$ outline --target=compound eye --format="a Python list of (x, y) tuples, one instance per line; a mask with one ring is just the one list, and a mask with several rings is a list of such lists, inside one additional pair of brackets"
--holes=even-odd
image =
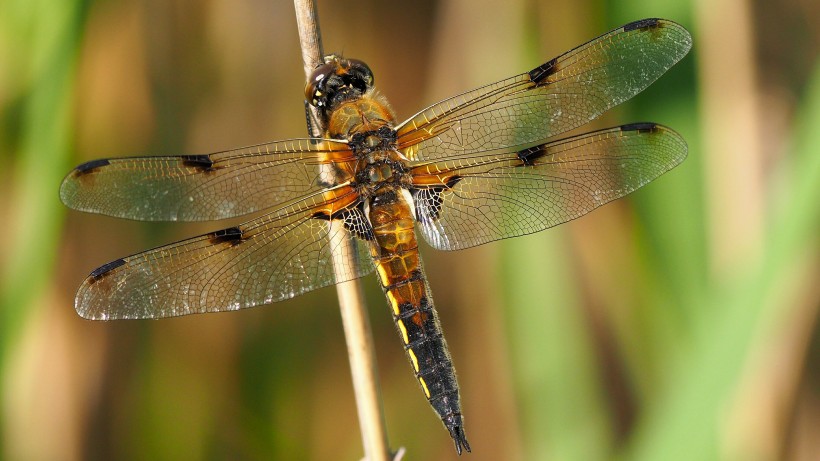
[(327, 77), (334, 73), (336, 65), (336, 62), (330, 62), (322, 65), (316, 68), (311, 74), (306, 84), (305, 91), (305, 98), (311, 105), (316, 106), (319, 104), (323, 95), (322, 91)]
[(374, 82), (374, 79), (372, 71), (366, 63), (360, 60), (356, 59), (347, 59), (351, 69), (357, 70), (360, 74), (365, 84), (368, 88), (373, 86)]

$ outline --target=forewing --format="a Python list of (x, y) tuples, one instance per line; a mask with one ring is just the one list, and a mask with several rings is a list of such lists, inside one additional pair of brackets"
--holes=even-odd
[(398, 146), (409, 159), (427, 161), (533, 143), (561, 134), (585, 124), (610, 108), (632, 97), (647, 87), (683, 57), (691, 47), (691, 36), (681, 25), (661, 19), (646, 19), (625, 25), (574, 49), (526, 73), (497, 82), (434, 104), (400, 125), (398, 129)]
[[(198, 313), (234, 310), (285, 300), (315, 289), (368, 274), (374, 269), (364, 239), (371, 238), (370, 227), (360, 208), (355, 206), (331, 212), (337, 205), (350, 203), (354, 191), (342, 191), (333, 201), (322, 202), (321, 197), (313, 197), (240, 225), (161, 247), (118, 260), (98, 268), (89, 275), (78, 290), (75, 301), (76, 310), (83, 317), (91, 319), (128, 319), (169, 317)], [(351, 241), (354, 246), (351, 258), (341, 264), (334, 263), (333, 255), (342, 241)], [(345, 227), (356, 230), (355, 235), (336, 235), (343, 226), (330, 227), (330, 215), (346, 223)]]
[(414, 167), (414, 181), (420, 185), (413, 193), (419, 227), (426, 240), (436, 249), (453, 250), (466, 248), (492, 241), (537, 232), (581, 216), (600, 206), (630, 193), (682, 162), (687, 155), (687, 146), (681, 136), (667, 127), (650, 123), (639, 123), (593, 132), (524, 149), (516, 152), (504, 151), (464, 157)]
[(235, 217), (272, 208), (318, 191), (324, 186), (319, 175), (318, 164), (352, 156), (346, 143), (316, 139), (295, 139), (264, 144), (206, 155), (192, 155), (124, 158), (96, 160), (79, 165), (63, 181), (60, 191), (61, 199), (69, 208), (123, 218), (151, 221), (206, 221)]

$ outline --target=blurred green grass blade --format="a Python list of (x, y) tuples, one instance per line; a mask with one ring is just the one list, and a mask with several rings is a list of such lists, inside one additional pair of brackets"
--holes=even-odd
[[(703, 194), (703, 160), (706, 153), (702, 151), (699, 129), (695, 64), (699, 43), (695, 34), (692, 51), (661, 78), (623, 107), (622, 110), (629, 110), (628, 121), (649, 120), (667, 125), (682, 134), (689, 147), (689, 155), (683, 163), (631, 198), (637, 207), (641, 224), (646, 229), (648, 244), (649, 263), (658, 274), (658, 280), (666, 283), (662, 294), (666, 309), (656, 309), (658, 315), (684, 316), (696, 314), (688, 308), (702, 299), (706, 286), (708, 252), (706, 238), (705, 208)], [(668, 18), (683, 25), (693, 34), (690, 2), (683, 0), (656, 2), (645, 0), (625, 0), (609, 11), (610, 21), (614, 25), (649, 17)], [(682, 300), (671, 305), (671, 299)], [(671, 341), (679, 338), (667, 338)]]
[[(709, 294), (708, 266), (709, 252), (706, 230), (706, 201), (703, 194), (705, 153), (701, 147), (698, 116), (695, 60), (698, 49), (698, 39), (696, 34), (692, 51), (660, 79), (619, 109), (623, 113), (617, 120), (625, 122), (650, 120), (670, 126), (683, 136), (689, 147), (689, 155), (683, 163), (629, 198), (636, 212), (638, 257), (644, 270), (639, 274), (641, 302), (633, 307), (634, 316), (626, 335), (621, 335), (619, 341), (628, 345), (624, 350), (629, 373), (635, 383), (639, 409), (664, 385), (668, 357), (679, 355), (690, 346), (692, 331), (701, 320)], [(693, 34), (690, 2), (680, 0), (665, 2), (652, 2), (645, 0), (627, 0), (607, 10), (608, 21), (611, 26), (648, 17), (668, 18), (684, 25)]]
[(817, 254), (820, 225), (820, 208), (816, 205), (820, 192), (820, 115), (820, 66), (815, 71), (798, 123), (791, 180), (787, 182), (779, 204), (783, 206), (773, 213), (764, 252), (760, 263), (749, 267), (733, 284), (713, 293), (706, 307), (715, 311), (712, 321), (704, 323), (692, 347), (677, 365), (664, 396), (649, 411), (639, 427), (632, 447), (625, 460), (712, 460), (721, 457), (721, 424), (750, 352), (756, 344), (767, 341), (761, 334), (763, 322), (786, 317), (801, 306), (783, 301), (782, 287), (789, 284), (794, 270), (807, 255)]
[(508, 335), (511, 343), (511, 356), (517, 375), (515, 380), (524, 435), (526, 460), (544, 459), (589, 461), (608, 459), (612, 444), (612, 432), (609, 415), (602, 392), (595, 353), (585, 315), (576, 297), (577, 289), (573, 281), (567, 254), (568, 243), (562, 231), (553, 230), (546, 234), (504, 241), (500, 254)]
[(18, 80), (15, 86), (21, 90), (22, 108), (17, 147), (13, 160), (12, 182), (6, 190), (11, 199), (10, 219), (4, 230), (4, 238), (9, 244), (0, 284), (0, 375), (4, 369), (6, 360), (17, 340), (26, 320), (32, 316), (34, 302), (47, 291), (52, 274), (63, 211), (57, 193), (60, 182), (67, 169), (70, 155), (75, 64), (85, 6), (85, 2), (10, 0), (0, 6), (0, 21), (6, 46), (10, 46), (8, 65), (16, 71), (11, 77)]
[(820, 198), (820, 128), (820, 65), (816, 65), (811, 83), (804, 99), (806, 103), (797, 120), (798, 131), (795, 138), (794, 164), (792, 168), (794, 174), (793, 187), (782, 200), (784, 206), (781, 216), (773, 220), (774, 228), (770, 234), (772, 247), (771, 256), (773, 265), (766, 268), (774, 270), (783, 264), (787, 264), (800, 250), (808, 245), (817, 246), (820, 242), (820, 206), (818, 202)]

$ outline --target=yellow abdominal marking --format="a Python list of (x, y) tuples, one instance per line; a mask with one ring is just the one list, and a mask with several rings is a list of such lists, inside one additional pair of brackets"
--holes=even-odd
[(409, 339), (407, 331), (401, 319), (397, 319), (396, 321), (401, 333), (404, 343), (407, 344), (409, 343)]
[(415, 372), (418, 372), (419, 370), (418, 360), (413, 350), (412, 349), (408, 349), (407, 351), (410, 358)]
[(387, 291), (387, 297), (389, 302), (392, 307), (393, 311), (395, 315), (399, 315), (400, 311), (398, 302), (393, 294), (389, 291)]
[(382, 286), (386, 287), (389, 285), (389, 281), (388, 276), (385, 269), (384, 268), (381, 264), (376, 264), (377, 270), (379, 274), (382, 285)]
[(425, 381), (422, 377), (419, 377), (418, 379), (420, 383), (427, 398), (431, 397), (430, 396), (430, 393)]

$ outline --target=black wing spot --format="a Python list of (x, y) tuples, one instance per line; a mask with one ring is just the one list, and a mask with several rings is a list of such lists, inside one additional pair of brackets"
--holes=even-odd
[(660, 19), (656, 18), (649, 18), (632, 22), (623, 26), (624, 32), (628, 32), (633, 30), (642, 29), (647, 29), (654, 28), (658, 27)]
[(641, 122), (637, 123), (627, 124), (620, 127), (622, 131), (637, 131), (641, 133), (651, 133), (657, 129), (657, 124), (650, 122)]
[(522, 166), (534, 166), (537, 160), (545, 155), (546, 155), (546, 150), (543, 145), (520, 150), (517, 154), (518, 158), (522, 161)]
[(352, 208), (346, 208), (338, 210), (331, 214), (324, 210), (315, 212), (310, 218), (329, 221), (332, 220), (344, 220), (348, 216), (349, 210), (359, 208), (361, 207), (361, 204), (355, 206)]
[(437, 186), (417, 189), (412, 192), (416, 211), (416, 215), (419, 221), (423, 223), (438, 220), (441, 212), (441, 206), (444, 200), (443, 196), (444, 190), (449, 190), (455, 187), (457, 183), (461, 181), (464, 177), (457, 175), (452, 175), (443, 186)]
[(80, 176), (91, 172), (102, 167), (109, 165), (110, 161), (106, 159), (98, 159), (96, 160), (88, 161), (76, 167), (74, 171), (76, 176)]
[(243, 236), (243, 231), (238, 227), (231, 227), (211, 233), (209, 237), (212, 244), (216, 244), (227, 243), (233, 246), (241, 243)]
[(209, 155), (186, 155), (181, 157), (184, 166), (194, 168), (206, 172), (212, 171), (214, 162), (211, 159)]
[(355, 206), (356, 207), (346, 209), (341, 212), (340, 217), (346, 230), (362, 240), (369, 241), (375, 241), (375, 236), (372, 227), (364, 212), (364, 202), (362, 202)]
[(462, 178), (462, 177), (458, 175), (454, 175), (449, 178), (445, 184), (448, 189), (452, 189)]
[(332, 219), (331, 218), (330, 214), (324, 211), (316, 211), (311, 217), (311, 218), (321, 220), (329, 221)]
[(537, 85), (542, 84), (550, 76), (558, 72), (559, 68), (557, 65), (557, 57), (556, 57), (532, 70), (528, 72), (530, 79)]
[(126, 260), (121, 258), (103, 265), (92, 271), (89, 276), (92, 280), (90, 281), (94, 282), (99, 280), (115, 269), (125, 264)]

